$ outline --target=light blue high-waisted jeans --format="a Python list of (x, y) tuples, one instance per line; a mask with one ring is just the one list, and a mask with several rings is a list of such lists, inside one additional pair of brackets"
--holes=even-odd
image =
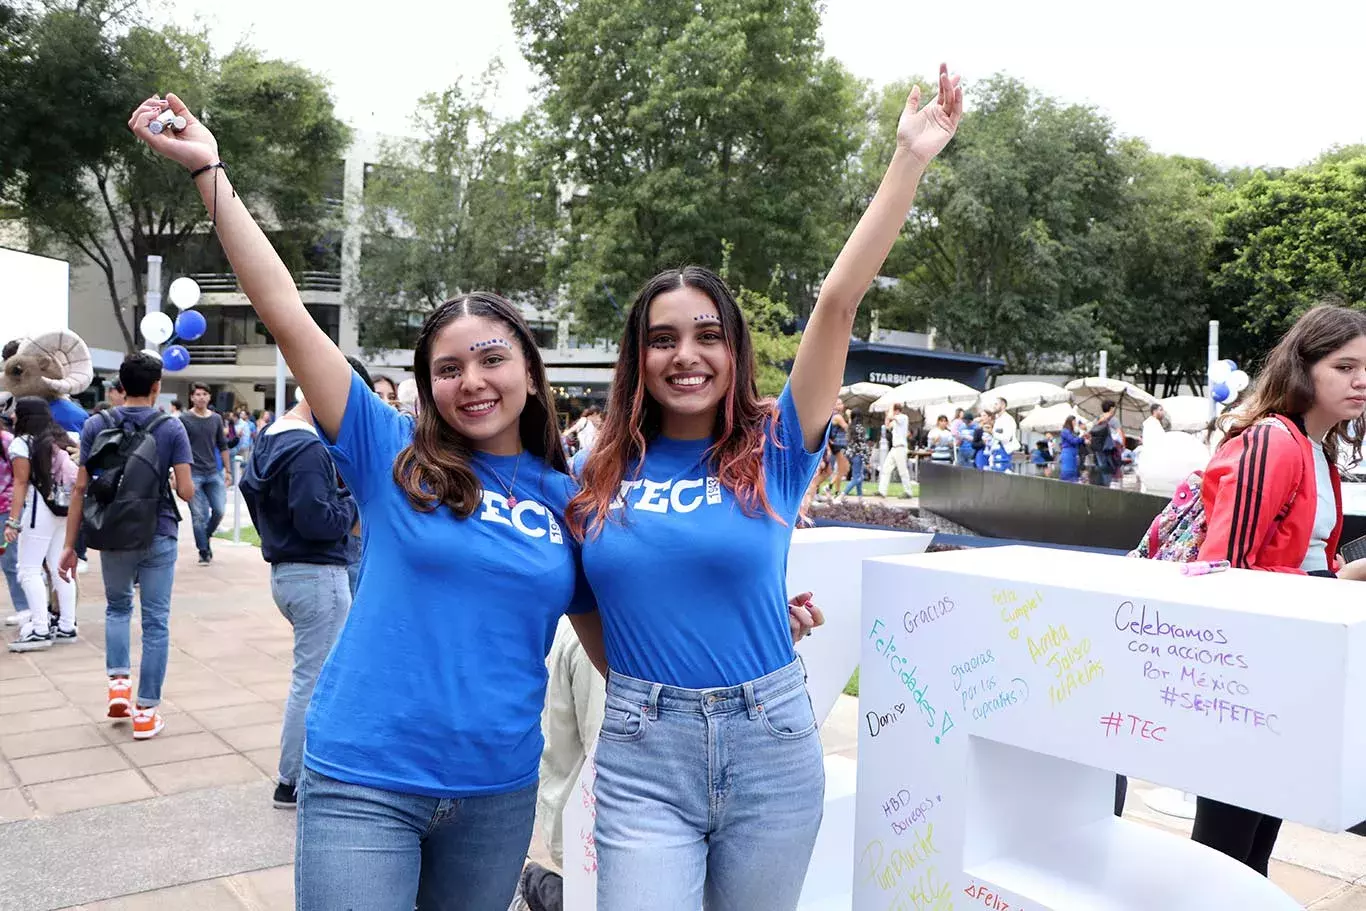
[(796, 908), (822, 818), (824, 799), (823, 752), (802, 665), (798, 662), (739, 686), (701, 690), (672, 687), (613, 674), (608, 679), (604, 721), (597, 749), (595, 840), (598, 864), (598, 911), (700, 911), (704, 904), (709, 911), (789, 911)]

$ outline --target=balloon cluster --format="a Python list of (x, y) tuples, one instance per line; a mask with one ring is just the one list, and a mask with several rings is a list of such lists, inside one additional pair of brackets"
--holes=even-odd
[[(158, 311), (146, 314), (139, 325), (145, 341), (151, 346), (160, 346), (175, 337), (185, 341), (194, 341), (203, 336), (207, 328), (206, 317), (192, 308), (199, 302), (200, 290), (196, 282), (186, 276), (173, 281), (168, 292), (171, 300), (181, 311), (173, 323), (167, 314)], [(190, 353), (183, 345), (174, 344), (159, 352), (153, 347), (144, 350), (161, 358), (165, 370), (174, 372), (182, 370), (190, 364)]]
[(1210, 390), (1211, 398), (1218, 403), (1228, 403), (1249, 387), (1251, 380), (1248, 374), (1240, 369), (1234, 361), (1228, 359), (1213, 363), (1209, 368)]

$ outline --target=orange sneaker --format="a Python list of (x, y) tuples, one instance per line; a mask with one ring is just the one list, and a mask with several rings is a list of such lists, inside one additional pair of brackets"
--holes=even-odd
[(131, 707), (132, 692), (129, 678), (109, 678), (108, 695), (108, 718), (125, 718), (132, 714)]
[(133, 737), (137, 740), (149, 739), (157, 735), (164, 727), (164, 720), (158, 711), (154, 708), (138, 708), (133, 717)]

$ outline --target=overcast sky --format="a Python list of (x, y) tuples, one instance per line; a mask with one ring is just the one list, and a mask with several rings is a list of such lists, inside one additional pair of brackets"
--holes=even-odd
[[(1145, 0), (1143, 4), (1068, 0), (920, 4), (899, 0), (827, 0), (823, 31), (827, 49), (857, 75), (879, 84), (913, 73), (932, 74), (942, 58), (969, 83), (1002, 70), (1063, 101), (1093, 104), (1113, 120), (1121, 134), (1144, 137), (1157, 151), (1205, 157), (1223, 165), (1297, 165), (1334, 145), (1366, 142), (1366, 106), (1359, 97), (1366, 84), (1366, 4), (1351, 0), (1298, 0), (1292, 3), (1257, 0)], [(167, 16), (182, 24), (206, 22), (216, 45), (225, 50), (244, 37), (270, 55), (297, 61), (331, 79), (340, 116), (356, 128), (402, 134), (416, 98), (460, 78), (477, 76), (496, 55), (507, 66), (499, 110), (514, 115), (529, 106), (537, 79), (519, 54), (505, 0), (390, 0), (362, 7), (269, 0), (169, 0)]]

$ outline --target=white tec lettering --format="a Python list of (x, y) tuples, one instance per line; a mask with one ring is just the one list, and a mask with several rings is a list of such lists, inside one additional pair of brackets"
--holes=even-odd
[[(704, 505), (719, 505), (722, 501), (719, 480), (714, 478), (697, 478), (691, 479), (656, 481), (646, 480), (623, 481), (618, 496), (612, 501), (611, 508), (618, 509), (625, 508), (627, 501), (632, 500), (630, 507), (633, 511), (653, 512), (662, 514), (675, 513), (690, 513)], [(632, 499), (631, 492), (637, 489), (640, 494)]]
[(486, 489), (483, 493), (483, 507), (477, 515), (480, 520), (513, 528), (527, 537), (536, 539), (548, 536), (551, 543), (563, 544), (562, 530), (550, 512), (543, 505), (531, 500), (517, 499), (515, 505), (509, 506), (507, 496)]

